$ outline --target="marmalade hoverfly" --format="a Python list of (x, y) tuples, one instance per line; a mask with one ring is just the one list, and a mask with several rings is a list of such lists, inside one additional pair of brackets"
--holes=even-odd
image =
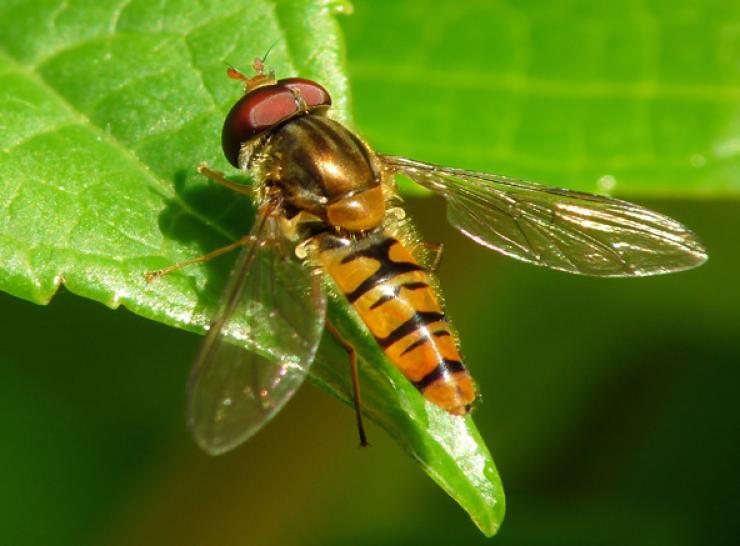
[[(458, 353), (456, 334), (450, 329), (429, 274), (429, 263), (398, 203), (394, 175), (400, 174), (446, 198), (448, 222), (477, 243), (517, 259), (558, 270), (593, 276), (645, 276), (697, 267), (707, 259), (706, 251), (692, 232), (675, 220), (630, 203), (597, 195), (555, 188), (507, 177), (439, 166), (394, 156), (379, 155), (351, 131), (330, 117), (331, 96), (319, 83), (299, 78), (276, 79), (273, 72), (265, 73), (262, 59), (254, 60), (255, 76), (250, 78), (230, 67), (227, 75), (245, 83), (245, 94), (227, 114), (222, 133), (223, 152), (232, 165), (250, 173), (254, 186), (241, 185), (201, 164), (199, 171), (216, 182), (253, 197), (258, 213), (250, 235), (202, 257), (147, 274), (148, 281), (191, 263), (206, 260), (241, 246), (242, 250), (223, 294), (220, 310), (203, 341), (191, 375), (188, 397), (188, 423), (199, 445), (212, 455), (224, 452), (247, 440), (271, 419), (291, 397), (307, 375), (325, 327), (347, 348), (353, 373), (354, 399), (361, 444), (366, 444), (360, 411), (360, 397), (355, 352), (325, 317), (326, 297), (324, 282), (329, 277), (348, 300), (390, 360), (428, 400), (454, 415), (468, 414), (476, 397), (474, 384)], [(270, 339), (269, 347), (259, 345), (259, 339)]]

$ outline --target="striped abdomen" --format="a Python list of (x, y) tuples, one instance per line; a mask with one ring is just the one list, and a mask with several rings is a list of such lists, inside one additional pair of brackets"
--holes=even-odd
[(320, 242), (320, 261), (361, 317), (392, 363), (433, 403), (454, 414), (461, 415), (468, 412), (475, 397), (475, 391), (471, 377), (463, 365), (456, 347), (456, 342), (428, 280), (427, 274), (410, 253), (398, 240), (386, 233), (377, 233), (354, 241), (324, 234)]

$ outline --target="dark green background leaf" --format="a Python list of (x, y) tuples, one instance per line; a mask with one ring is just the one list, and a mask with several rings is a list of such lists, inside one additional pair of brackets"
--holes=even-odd
[(346, 20), (350, 56), (349, 71), (355, 96), (357, 125), (381, 152), (541, 181), (572, 188), (623, 195), (702, 196), (736, 195), (740, 189), (740, 84), (737, 65), (740, 49), (737, 26), (740, 13), (737, 3), (720, 0), (704, 2), (639, 1), (595, 2), (568, 0), (553, 2), (424, 2), (382, 0), (370, 3), (358, 2), (356, 16)]

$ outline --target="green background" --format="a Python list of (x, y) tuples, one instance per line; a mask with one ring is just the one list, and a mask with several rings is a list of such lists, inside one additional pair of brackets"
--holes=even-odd
[[(737, 289), (740, 162), (740, 10), (732, 2), (434, 2), (356, 2), (353, 15), (339, 18), (345, 37), (354, 126), (380, 151), (463, 167), (489, 170), (581, 189), (608, 190), (680, 219), (701, 235), (711, 258), (700, 270), (638, 281), (586, 279), (538, 269), (487, 252), (446, 227), (439, 199), (409, 199), (408, 207), (426, 238), (447, 244), (440, 274), (449, 312), (461, 334), (465, 357), (484, 395), (475, 419), (505, 481), (508, 515), (495, 541), (502, 544), (732, 544), (737, 538), (738, 385), (740, 356), (740, 293)], [(46, 308), (0, 294), (3, 348), (0, 411), (4, 432), (0, 457), (0, 542), (10, 544), (471, 544), (487, 542), (464, 513), (427, 478), (380, 428), (370, 425), (371, 450), (357, 450), (351, 410), (315, 388), (305, 387), (270, 426), (239, 450), (215, 460), (198, 453), (183, 426), (184, 386), (199, 337), (61, 291)], [(3, 2), (2, 30), (12, 34), (34, 23), (7, 18), (12, 2)], [(228, 60), (243, 65), (260, 51), (237, 51)], [(235, 24), (220, 32), (246, 32)], [(217, 128), (201, 137), (217, 141)]]

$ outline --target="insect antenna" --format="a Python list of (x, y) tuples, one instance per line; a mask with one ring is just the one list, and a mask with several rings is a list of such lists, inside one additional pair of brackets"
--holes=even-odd
[(227, 76), (232, 79), (244, 82), (245, 88), (245, 94), (259, 87), (275, 84), (276, 80), (274, 70), (270, 70), (268, 74), (265, 74), (265, 62), (270, 52), (278, 42), (276, 40), (267, 50), (262, 58), (258, 57), (254, 59), (252, 66), (256, 74), (251, 78), (227, 62)]

